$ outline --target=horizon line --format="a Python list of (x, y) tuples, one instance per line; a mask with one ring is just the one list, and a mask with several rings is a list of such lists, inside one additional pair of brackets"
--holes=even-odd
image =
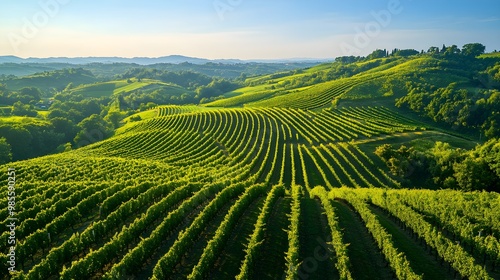
[(59, 59), (63, 58), (72, 59), (97, 58), (107, 58), (130, 59), (155, 59), (171, 57), (180, 57), (193, 59), (208, 60), (230, 60), (251, 61), (262, 60), (260, 61), (271, 60), (323, 60), (321, 61), (329, 60), (333, 60), (337, 57), (295, 57), (273, 58), (207, 58), (203, 57), (191, 56), (179, 54), (174, 54), (159, 56), (135, 56), (131, 57), (125, 56), (105, 56), (107, 55), (99, 56), (49, 56), (45, 57), (29, 56), (21, 56), (10, 54), (0, 54), (0, 57), (13, 57), (21, 59)]

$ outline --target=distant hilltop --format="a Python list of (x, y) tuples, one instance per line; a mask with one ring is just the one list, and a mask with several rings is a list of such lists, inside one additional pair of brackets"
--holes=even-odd
[(212, 60), (208, 59), (191, 57), (179, 55), (168, 55), (170, 56), (154, 57), (136, 57), (132, 58), (116, 57), (60, 57), (38, 58), (22, 58), (15, 56), (0, 56), (0, 63), (57, 63), (78, 64), (101, 63), (133, 63), (141, 65), (147, 65), (164, 63), (173, 64), (187, 63), (196, 64), (216, 63), (227, 64), (252, 63), (276, 63), (299, 62), (321, 62), (332, 61), (333, 59), (296, 58), (288, 59), (277, 59), (269, 60), (261, 59), (251, 60), (229, 59), (218, 59)]

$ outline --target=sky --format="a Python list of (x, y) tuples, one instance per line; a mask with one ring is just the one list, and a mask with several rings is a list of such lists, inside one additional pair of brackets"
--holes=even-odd
[(460, 47), (468, 43), (480, 42), (487, 47), (487, 52), (500, 49), (500, 0), (457, 0), (453, 1), (435, 0), (256, 0), (86, 0), (0, 0), (0, 55), (13, 55), (21, 57), (85, 57), (89, 56), (154, 57), (178, 55), (212, 59), (264, 59), (309, 58), (332, 59), (339, 56), (352, 55), (366, 55), (377, 49), (407, 49), (427, 50), (430, 46), (455, 45)]

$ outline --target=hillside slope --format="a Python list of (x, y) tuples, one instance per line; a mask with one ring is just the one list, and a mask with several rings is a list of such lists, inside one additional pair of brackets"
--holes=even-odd
[(2, 81), (11, 90), (18, 90), (25, 87), (35, 87), (47, 93), (52, 93), (63, 90), (67, 85), (71, 83), (75, 86), (83, 84), (89, 84), (99, 81), (90, 71), (79, 68), (77, 69), (69, 69), (57, 70), (41, 72), (26, 76), (9, 79)]
[(145, 79), (140, 80), (134, 79), (127, 80), (118, 80), (106, 82), (102, 82), (93, 84), (85, 84), (70, 90), (70, 94), (80, 94), (85, 97), (110, 97), (122, 93), (127, 93), (139, 90), (146, 92), (151, 92), (158, 89), (167, 89), (171, 94), (180, 96), (184, 92), (192, 92), (179, 86), (162, 82), (157, 80)]
[[(16, 247), (1, 244), (0, 261), (5, 265), (0, 277), (18, 279), (402, 279), (499, 279), (500, 251), (500, 198), (498, 193), (482, 191), (429, 190), (436, 187), (465, 185), (464, 190), (478, 189), (476, 185), (489, 182), (482, 190), (498, 188), (500, 143), (494, 139), (479, 147), (458, 129), (440, 128), (414, 112), (444, 123), (457, 123), (471, 129), (488, 129), (494, 135), (500, 95), (496, 81), (500, 65), (495, 57), (478, 58), (459, 56), (422, 54), (407, 57), (349, 58), (305, 69), (247, 78), (244, 87), (225, 93), (222, 99), (202, 105), (160, 106), (128, 116), (110, 138), (96, 142), (106, 134), (96, 128), (81, 136), (89, 145), (62, 153), (2, 165), (5, 172), (0, 177), (7, 182), (0, 187), (8, 196), (0, 199), (6, 207), (0, 210), (0, 218), (7, 224), (15, 222), (15, 227), (1, 234), (5, 241), (15, 239)], [(153, 95), (188, 97), (195, 94), (177, 86), (133, 75), (144, 71), (136, 68), (120, 80), (69, 87), (66, 92), (92, 97), (112, 97), (113, 110), (135, 110), (135, 103), (147, 103)], [(467, 123), (480, 110), (489, 126)], [(8, 276), (8, 269), (14, 266), (18, 272)]]
[[(451, 279), (454, 271), (466, 276), (497, 277), (489, 268), (498, 258), (488, 259), (486, 269), (473, 263), (481, 261), (481, 255), (466, 252), (460, 245), (452, 248), (470, 263), (466, 265), (456, 263), (438, 246), (437, 251), (453, 268), (449, 276), (424, 250), (417, 254), (403, 249), (402, 244), (387, 237), (398, 233), (379, 224), (373, 225), (369, 220), (376, 216), (383, 218), (386, 214), (376, 211), (375, 206), (399, 211), (385, 202), (381, 189), (398, 188), (399, 184), (381, 166), (380, 159), (365, 151), (365, 143), (375, 140), (431, 134), (421, 125), (383, 107), (358, 107), (325, 110), (318, 112), (280, 108), (248, 108), (214, 109), (196, 106), (167, 106), (155, 109), (157, 115), (139, 122), (130, 122), (109, 139), (69, 152), (11, 164), (3, 168), (14, 168), (16, 176), (16, 214), (18, 218), (16, 256), (21, 273), (12, 279), (89, 279), (96, 278), (117, 279), (130, 278), (145, 279), (186, 278), (197, 279), (202, 277), (228, 279), (239, 275), (244, 279), (257, 279), (303, 274), (315, 279), (337, 278), (343, 275), (359, 274), (359, 268), (349, 266), (349, 258), (367, 266), (373, 258), (380, 258), (380, 264), (370, 264), (383, 275), (438, 275)], [(352, 215), (360, 214), (370, 233), (360, 233), (368, 243), (377, 244), (366, 259), (355, 257), (342, 236), (354, 228), (349, 226), (343, 234), (336, 224), (336, 209), (340, 207)], [(315, 252), (315, 246), (325, 254), (336, 254), (336, 258), (324, 258), (317, 264), (324, 269), (310, 270), (305, 261)], [(493, 214), (499, 197), (492, 194), (476, 211)], [(476, 220), (475, 225), (488, 227), (494, 233), (500, 232), (495, 217)], [(465, 194), (450, 191), (446, 195), (460, 201)], [(254, 266), (260, 260), (274, 264), (261, 269)], [(340, 186), (358, 187), (359, 190), (338, 192)], [(425, 243), (436, 247), (433, 235), (426, 238)], [(4, 222), (8, 219), (8, 212), (5, 208), (1, 213)], [(417, 191), (401, 191), (401, 194), (418, 195)], [(398, 192), (390, 193), (393, 202), (397, 202)], [(312, 227), (299, 226), (306, 218)], [(361, 188), (379, 188), (372, 192), (363, 192)], [(334, 252), (326, 242), (333, 239)], [(460, 207), (447, 201), (451, 210)], [(482, 248), (482, 239), (473, 245)], [(2, 255), (3, 264), (7, 264), (7, 255)], [(341, 219), (341, 223), (351, 223), (349, 219)], [(316, 229), (323, 222), (323, 230)], [(332, 199), (341, 197), (344, 202)], [(8, 251), (5, 243), (2, 252)]]
[(484, 73), (496, 63), (500, 63), (496, 56), (487, 56), (483, 59), (474, 59), (459, 57), (450, 57), (427, 55), (418, 55), (409, 57), (389, 57), (349, 63), (338, 62), (319, 65), (303, 71), (293, 71), (247, 79), (248, 86), (240, 90), (235, 90), (235, 94), (228, 94), (222, 99), (206, 105), (209, 106), (222, 106), (226, 107), (247, 105), (249, 106), (312, 109), (331, 107), (333, 100), (357, 100), (379, 98), (387, 100), (389, 105), (396, 98), (404, 96), (411, 90), (410, 86), (419, 87), (430, 85), (435, 88), (443, 88), (452, 83), (458, 83), (460, 87), (472, 91), (492, 88), (492, 84), (482, 82)]

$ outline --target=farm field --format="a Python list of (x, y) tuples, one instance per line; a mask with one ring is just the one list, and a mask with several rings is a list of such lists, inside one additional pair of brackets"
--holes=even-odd
[[(499, 279), (500, 251), (500, 198), (497, 193), (418, 190), (404, 190), (370, 150), (373, 141), (403, 137), (437, 137), (432, 128), (404, 116), (386, 107), (376, 106), (359, 106), (313, 110), (274, 107), (216, 108), (196, 106), (160, 106), (142, 114), (143, 119), (123, 126), (109, 139), (68, 152), (7, 164), (3, 168), (15, 168), (18, 225), (16, 229), (16, 258), (19, 271), (12, 279), (338, 279)], [(317, 108), (323, 101), (310, 99), (303, 106)], [(0, 211), (1, 219), (7, 224), (9, 214), (6, 207)], [(8, 256), (2, 253), (2, 263), (7, 264)], [(4, 232), (1, 237), (6, 240), (10, 232)], [(7, 268), (0, 273), (7, 279)], [(9, 251), (5, 242), (1, 252)], [(7, 181), (7, 173), (3, 173), (2, 180)], [(7, 197), (0, 202), (7, 205)]]
[(36, 1), (2, 1), (1, 29), (4, 35), (0, 50), (0, 190), (0, 280), (446, 280), (500, 280), (500, 35), (500, 0), (466, 1), (450, 5), (451, 1), (285, 1), (248, 1), (226, 0), (198, 1), (91, 1), (40, 0)]

